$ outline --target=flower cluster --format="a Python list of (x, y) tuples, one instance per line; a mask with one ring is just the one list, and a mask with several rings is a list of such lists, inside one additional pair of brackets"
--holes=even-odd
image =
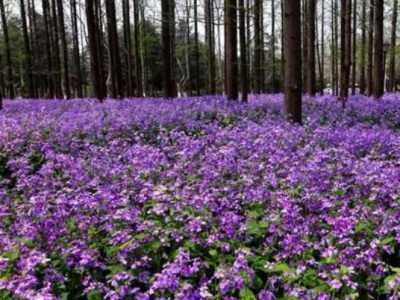
[(400, 289), (400, 95), (391, 94), (378, 101), (361, 96), (350, 97), (346, 110), (331, 96), (304, 99), (305, 123), (301, 126), (286, 123), (283, 119), (283, 95), (252, 96), (248, 104), (230, 103), (221, 98), (205, 97), (194, 99), (131, 99), (99, 103), (93, 100), (49, 101), (5, 101), (5, 108), (0, 114), (0, 299), (135, 299), (141, 300), (162, 299), (196, 300), (202, 299), (397, 299)]

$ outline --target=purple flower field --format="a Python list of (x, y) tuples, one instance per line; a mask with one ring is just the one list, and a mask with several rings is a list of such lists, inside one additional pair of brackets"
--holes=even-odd
[(400, 95), (386, 95), (380, 102), (360, 96), (351, 97), (345, 112), (332, 96), (304, 100), (304, 126), (286, 124), (282, 118), (283, 95), (253, 96), (249, 104), (226, 103), (222, 98), (177, 99), (172, 101), (152, 99), (97, 102), (93, 100), (47, 101), (6, 101), (0, 115), (0, 299), (135, 299), (139, 300), (254, 299), (400, 299)]

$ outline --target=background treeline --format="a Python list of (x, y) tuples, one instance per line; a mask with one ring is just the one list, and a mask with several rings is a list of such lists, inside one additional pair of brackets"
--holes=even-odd
[[(66, 98), (94, 96), (100, 99), (107, 97), (158, 96), (173, 97), (178, 95), (227, 94), (229, 98), (237, 98), (240, 92), (245, 100), (247, 93), (281, 92), (284, 88), (283, 78), (285, 50), (283, 49), (284, 1), (275, 0), (61, 0), (0, 0), (1, 23), (0, 50), (0, 91), (4, 97), (51, 98)], [(301, 0), (301, 24), (302, 92), (312, 94), (326, 90), (339, 95), (343, 80), (348, 82), (348, 91), (373, 94), (373, 81), (382, 81), (383, 90), (394, 91), (399, 81), (399, 67), (396, 62), (397, 20), (398, 1), (360, 0)], [(384, 19), (382, 30), (379, 20), (383, 15)]]

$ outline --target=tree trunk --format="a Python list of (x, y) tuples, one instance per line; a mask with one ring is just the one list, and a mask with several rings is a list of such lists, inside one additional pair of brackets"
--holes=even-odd
[(308, 38), (308, 19), (307, 12), (308, 2), (311, 0), (302, 0), (302, 5), (301, 3), (302, 11), (302, 62), (303, 60), (302, 69), (302, 81), (303, 93), (307, 92), (307, 85), (308, 81), (307, 77), (308, 73), (307, 69), (308, 67), (308, 42), (307, 44)]
[(141, 56), (140, 49), (140, 25), (139, 14), (140, 16), (139, 9), (139, 4), (138, 0), (134, 0), (134, 32), (135, 30), (134, 37), (134, 41), (135, 63), (135, 67), (136, 89), (136, 96), (139, 97), (143, 97), (143, 77)]
[(103, 46), (99, 43), (99, 39), (98, 37), (100, 33), (97, 17), (97, 14), (95, 10), (95, 0), (86, 0), (85, 5), (87, 24), (88, 31), (89, 45), (90, 54), (91, 70), (91, 78), (94, 94), (98, 100), (103, 101), (106, 95), (106, 91), (103, 73), (102, 57), (100, 54), (101, 52), (99, 48)]
[(130, 14), (130, 9), (129, 0), (122, 0), (123, 22), (124, 39), (124, 43), (125, 65), (126, 63), (125, 72), (125, 80), (126, 96), (130, 97), (134, 96), (132, 82), (133, 84), (132, 61), (132, 42), (131, 37)]
[(307, 32), (307, 63), (307, 93), (312, 96), (315, 96), (316, 92), (315, 73), (316, 73), (315, 64), (315, 22), (316, 4), (315, 0), (307, 0), (307, 17), (308, 21)]
[(391, 38), (390, 60), (389, 67), (389, 91), (394, 93), (396, 85), (395, 68), (395, 58), (396, 36), (397, 31), (398, 7), (398, 0), (394, 0), (393, 5), (392, 27)]
[(325, 72), (325, 1), (321, 1), (322, 8), (321, 23), (321, 48), (320, 46), (321, 56), (320, 75), (319, 83), (320, 85), (320, 91), (322, 95), (324, 93), (325, 83), (324, 70)]
[(275, 10), (275, 0), (272, 0), (271, 3), (271, 89), (272, 93), (276, 93), (277, 92), (276, 79), (276, 47), (275, 43), (276, 39), (275, 30), (275, 21), (276, 17)]
[(76, 76), (76, 95), (79, 99), (83, 97), (83, 92), (82, 88), (83, 84), (82, 73), (81, 61), (80, 56), (79, 43), (78, 22), (77, 11), (76, 4), (77, 6), (76, 0), (71, 0), (70, 4), (71, 6), (71, 17), (72, 29), (73, 49), (73, 53), (74, 61)]
[(351, 65), (352, 73), (352, 85), (351, 83), (352, 94), (354, 95), (356, 91), (356, 65), (357, 67), (356, 60), (356, 53), (357, 55), (356, 48), (356, 44), (357, 40), (356, 36), (357, 28), (357, 0), (352, 0), (354, 1), (353, 8), (353, 14), (352, 43), (352, 61)]
[(238, 100), (238, 65), (237, 42), (237, 9), (236, 0), (225, 0), (225, 26), (226, 36), (225, 47), (226, 63), (226, 74), (227, 96), (228, 100)]
[(361, 32), (360, 59), (360, 64), (359, 71), (360, 69), (359, 84), (360, 94), (365, 94), (366, 84), (365, 76), (365, 72), (366, 44), (366, 5), (367, 7), (366, 1), (363, 1), (362, 7), (362, 11), (361, 22), (362, 23), (361, 27), (362, 33)]
[(260, 0), (254, 0), (254, 58), (253, 69), (254, 73), (253, 77), (254, 87), (254, 92), (259, 95), (262, 91), (262, 66), (263, 68), (262, 59), (262, 53), (263, 49), (261, 33), (261, 27), (262, 1)]
[(6, 64), (7, 74), (7, 83), (6, 85), (8, 89), (8, 97), (13, 100), (15, 96), (13, 82), (13, 73), (11, 55), (10, 44), (9, 40), (8, 27), (5, 11), (4, 2), (3, 0), (0, 0), (0, 7), (1, 17), (5, 47)]
[(175, 89), (174, 70), (174, 32), (173, 27), (175, 26), (174, 17), (174, 0), (162, 0), (162, 37), (163, 49), (164, 71), (164, 98), (174, 98), (176, 95)]
[(368, 49), (367, 70), (367, 84), (368, 96), (371, 96), (373, 93), (373, 57), (374, 59), (373, 51), (374, 51), (373, 47), (374, 43), (373, 44), (374, 28), (374, 0), (370, 0), (369, 18), (368, 37)]
[(58, 20), (59, 24), (61, 41), (62, 49), (63, 62), (64, 74), (64, 90), (66, 98), (69, 99), (71, 98), (70, 80), (69, 75), (69, 65), (68, 52), (65, 28), (64, 17), (64, 13), (62, 0), (57, 0)]
[(206, 51), (207, 68), (208, 70), (207, 74), (208, 82), (208, 94), (212, 95), (216, 94), (216, 80), (215, 57), (215, 46), (213, 30), (214, 19), (213, 16), (213, 0), (205, 0), (205, 21)]
[(54, 71), (55, 93), (57, 98), (59, 99), (63, 98), (61, 75), (62, 71), (61, 70), (60, 53), (59, 44), (59, 32), (57, 18), (57, 10), (55, 0), (52, 0), (51, 5), (52, 17), (51, 15), (52, 25), (52, 42), (53, 44), (52, 49), (53, 55)]
[(29, 98), (35, 98), (33, 79), (32, 68), (31, 52), (27, 23), (26, 18), (25, 5), (24, 0), (20, 0), (21, 17), (22, 23), (23, 35), (25, 51), (26, 63), (26, 71), (28, 83), (28, 90), (27, 94)]
[(240, 55), (241, 77), (242, 99), (243, 103), (248, 101), (248, 89), (247, 70), (248, 66), (247, 61), (246, 28), (246, 12), (245, 7), (244, 0), (239, 0), (239, 12), (240, 26), (239, 24), (240, 32)]
[(199, 97), (200, 94), (200, 59), (199, 44), (198, 23), (198, 13), (197, 9), (198, 1), (194, 0), (194, 36), (195, 42), (194, 46), (195, 56), (196, 69), (195, 72), (196, 92)]
[(283, 0), (284, 8), (284, 33), (285, 63), (285, 117), (288, 121), (301, 124), (302, 120), (302, 64), (301, 41), (301, 4), (300, 0)]
[(383, 15), (384, 11), (383, 0), (375, 0), (374, 28), (374, 61), (373, 82), (374, 82), (373, 86), (374, 90), (373, 92), (375, 100), (381, 98), (384, 92), (384, 67), (383, 60), (384, 56), (383, 49)]
[(340, 52), (341, 50), (340, 61), (341, 65), (340, 88), (340, 98), (344, 109), (345, 103), (347, 99), (348, 95), (349, 87), (350, 71), (351, 63), (351, 8), (352, 10), (351, 0), (341, 0), (341, 37), (340, 42), (341, 46)]
[(116, 20), (115, 4), (115, 0), (107, 0), (105, 1), (107, 20), (108, 41), (109, 53), (110, 64), (111, 70), (110, 69), (112, 93), (111, 94), (114, 99), (119, 99), (123, 97), (122, 81), (121, 76), (121, 66), (119, 48), (118, 34)]

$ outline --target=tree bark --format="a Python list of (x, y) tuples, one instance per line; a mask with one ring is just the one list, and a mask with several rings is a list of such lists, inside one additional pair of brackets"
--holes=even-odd
[(27, 75), (28, 85), (28, 90), (27, 94), (29, 98), (35, 98), (34, 83), (33, 84), (32, 64), (31, 55), (32, 55), (31, 51), (27, 25), (25, 8), (25, 4), (24, 0), (20, 0), (21, 17), (22, 23), (23, 35), (25, 51), (26, 61), (26, 67), (25, 65)]
[(78, 21), (77, 12), (77, 5), (76, 0), (71, 0), (70, 4), (71, 8), (71, 16), (72, 30), (73, 48), (74, 66), (75, 64), (76, 77), (77, 81), (76, 82), (76, 95), (79, 99), (83, 97), (83, 91), (82, 87), (83, 85), (82, 70), (80, 54), (79, 45)]
[(175, 26), (174, 19), (174, 10), (175, 6), (173, 0), (162, 0), (162, 37), (163, 49), (164, 71), (164, 98), (174, 98), (176, 95), (175, 89), (174, 70), (174, 33), (173, 26)]
[(384, 67), (383, 60), (384, 56), (383, 49), (383, 13), (384, 11), (383, 0), (375, 0), (374, 28), (374, 57), (373, 86), (374, 90), (373, 92), (375, 100), (381, 98), (384, 92)]
[(6, 85), (8, 89), (8, 97), (13, 100), (15, 96), (13, 82), (13, 73), (11, 55), (9, 36), (8, 30), (8, 26), (6, 17), (4, 4), (4, 0), (0, 0), (0, 7), (1, 17), (5, 47), (6, 64), (7, 74), (7, 83)]
[(196, 92), (199, 97), (200, 93), (200, 57), (199, 44), (198, 23), (198, 13), (197, 9), (198, 1), (194, 0), (194, 36), (195, 42), (194, 46), (195, 56), (195, 62), (196, 68), (195, 72)]
[(359, 81), (360, 94), (365, 94), (366, 85), (365, 70), (365, 66), (366, 60), (365, 62), (366, 54), (366, 12), (367, 14), (366, 8), (367, 4), (365, 3), (368, 1), (363, 1), (362, 7), (361, 26), (362, 34), (361, 32), (360, 59), (360, 64), (359, 68), (360, 72)]
[(340, 46), (341, 56), (340, 60), (341, 64), (340, 91), (340, 98), (344, 107), (348, 96), (350, 76), (351, 58), (351, 11), (352, 7), (351, 0), (341, 0), (341, 37), (340, 41), (341, 47)]
[(262, 53), (263, 49), (261, 33), (261, 27), (262, 1), (260, 0), (254, 0), (254, 58), (253, 69), (254, 73), (253, 77), (254, 87), (254, 92), (259, 95), (262, 91), (262, 70), (263, 66), (262, 61)]
[(394, 0), (393, 5), (392, 27), (391, 38), (390, 60), (389, 67), (389, 91), (394, 93), (396, 85), (395, 68), (395, 58), (396, 36), (397, 30), (398, 8), (398, 0)]
[(95, 0), (86, 0), (85, 10), (86, 14), (88, 32), (89, 44), (90, 55), (91, 71), (91, 78), (94, 94), (98, 100), (103, 101), (106, 96), (106, 91), (103, 73), (102, 57), (100, 47), (103, 47), (99, 42), (100, 31), (97, 18), (97, 13), (95, 10)]
[(315, 96), (316, 92), (315, 73), (316, 73), (315, 64), (315, 20), (316, 4), (315, 0), (307, 0), (307, 18), (308, 22), (307, 31), (307, 72), (307, 93), (312, 96)]
[(285, 117), (289, 122), (300, 123), (302, 122), (302, 64), (301, 41), (301, 4), (300, 0), (283, 0), (284, 8), (284, 31), (285, 63)]
[(374, 55), (373, 56), (374, 47), (373, 49), (374, 41), (373, 43), (374, 37), (374, 0), (370, 0), (369, 18), (368, 37), (368, 49), (367, 70), (367, 84), (368, 96), (371, 96), (373, 93), (373, 61)]
[(356, 54), (357, 54), (356, 50), (357, 40), (356, 36), (357, 28), (357, 0), (352, 0), (354, 1), (353, 6), (353, 18), (352, 39), (352, 61), (351, 65), (352, 73), (351, 79), (352, 78), (351, 88), (352, 90), (352, 94), (354, 95), (356, 91), (356, 65), (357, 67), (356, 60)]
[(59, 31), (57, 19), (57, 11), (56, 4), (55, 0), (52, 0), (51, 4), (51, 8), (52, 34), (52, 48), (54, 69), (53, 70), (55, 86), (55, 94), (58, 99), (62, 99), (63, 97), (62, 87), (61, 74), (62, 73), (61, 68), (60, 56), (59, 39)]
[(227, 96), (228, 100), (238, 100), (238, 65), (237, 42), (237, 7), (236, 0), (225, 0), (225, 26), (226, 36), (225, 47), (226, 63), (226, 74)]
[(275, 10), (275, 0), (272, 0), (271, 3), (271, 89), (272, 93), (276, 93), (277, 92), (276, 79), (276, 47), (275, 43), (276, 39), (275, 28), (276, 15)]
[(60, 32), (61, 41), (62, 49), (63, 64), (64, 76), (64, 87), (65, 97), (68, 99), (72, 98), (71, 97), (70, 81), (69, 72), (69, 67), (68, 48), (66, 37), (64, 18), (64, 12), (62, 0), (57, 0), (58, 19)]
[(239, 4), (240, 36), (240, 53), (241, 79), (242, 97), (242, 101), (244, 102), (248, 102), (248, 84), (247, 75), (248, 71), (247, 70), (248, 66), (247, 61), (246, 28), (246, 12), (245, 7), (244, 0), (239, 0)]
[(212, 95), (216, 94), (216, 80), (215, 57), (215, 46), (213, 30), (214, 19), (213, 16), (213, 0), (205, 0), (205, 20), (206, 50), (206, 55), (207, 65), (208, 73), (207, 71), (208, 85), (208, 94)]
[(139, 17), (140, 15), (139, 4), (138, 0), (134, 0), (134, 32), (135, 30), (134, 37), (134, 43), (135, 63), (135, 67), (136, 89), (136, 96), (139, 97), (143, 97), (143, 80), (142, 63), (140, 49), (140, 22)]
[(125, 80), (126, 96), (130, 97), (134, 96), (132, 82), (133, 84), (132, 61), (132, 43), (131, 36), (130, 13), (130, 9), (129, 0), (123, 0), (122, 4), (123, 16), (123, 20), (124, 42), (124, 50), (126, 67), (125, 68)]

